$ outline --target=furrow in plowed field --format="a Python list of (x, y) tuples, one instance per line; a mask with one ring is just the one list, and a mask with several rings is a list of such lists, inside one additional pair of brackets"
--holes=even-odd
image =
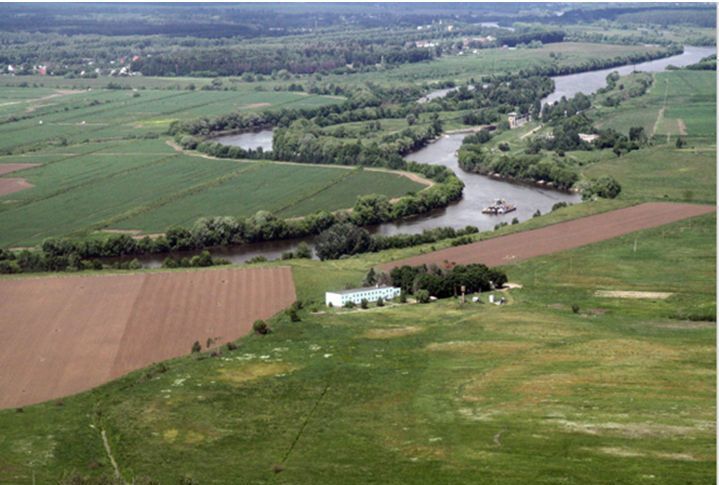
[(386, 271), (398, 266), (407, 265), (413, 266), (425, 264), (434, 264), (441, 265), (447, 262), (460, 264), (481, 263), (491, 266), (503, 265), (574, 248), (609, 239), (640, 230), (655, 227), (715, 211), (715, 206), (658, 202), (660, 203), (647, 203), (556, 224), (550, 226), (441, 250), (384, 264), (379, 267)]
[(233, 340), (249, 332), (255, 320), (268, 318), (292, 303), (296, 297), (290, 267), (271, 268), (230, 269), (119, 275), (25, 278), (0, 280), (0, 340), (7, 346), (0, 356), (0, 408), (22, 406), (84, 391), (149, 364), (190, 353), (193, 342), (199, 341), (204, 349), (208, 338), (214, 338), (217, 345)]

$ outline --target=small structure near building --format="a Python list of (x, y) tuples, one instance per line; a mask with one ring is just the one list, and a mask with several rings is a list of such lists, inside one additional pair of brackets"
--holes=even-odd
[(599, 135), (595, 134), (591, 134), (579, 133), (578, 135), (581, 141), (588, 142), (586, 143), (591, 143), (598, 139)]
[(515, 112), (509, 112), (508, 115), (508, 120), (510, 129), (518, 128), (522, 126), (531, 120), (531, 115), (528, 114), (524, 115), (520, 115)]
[(369, 302), (374, 302), (380, 299), (385, 300), (389, 300), (400, 296), (401, 289), (397, 287), (385, 286), (374, 286), (372, 287), (367, 287), (351, 289), (333, 292), (326, 292), (325, 296), (326, 306), (342, 307), (349, 302), (356, 304), (360, 304), (363, 299)]

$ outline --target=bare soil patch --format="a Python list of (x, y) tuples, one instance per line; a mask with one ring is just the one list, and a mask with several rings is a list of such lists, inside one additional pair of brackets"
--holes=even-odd
[(93, 276), (77, 276), (0, 279), (0, 339), (6, 347), (0, 356), (0, 408), (23, 406), (83, 391), (158, 361), (189, 354), (194, 341), (199, 341), (204, 346), (208, 338), (214, 338), (217, 346), (250, 333), (253, 321), (270, 317), (295, 301), (295, 290), (290, 267), (267, 268), (204, 270)]
[(387, 271), (397, 266), (431, 264), (442, 265), (446, 261), (458, 264), (483, 263), (489, 266), (498, 266), (517, 262), (574, 248), (610, 239), (639, 230), (655, 227), (716, 211), (715, 206), (658, 202), (647, 203), (556, 224), (545, 227), (441, 250), (380, 265), (380, 270)]
[(42, 164), (34, 163), (4, 163), (0, 165), (0, 176), (4, 175), (29, 168), (39, 166)]
[(241, 109), (250, 109), (273, 106), (271, 105), (273, 104), (266, 102), (257, 102), (259, 103), (254, 103), (242, 106)]
[(679, 118), (677, 121), (678, 133), (681, 135), (687, 135), (686, 125), (685, 124), (683, 120), (684, 119)]
[(0, 178), (0, 196), (2, 196), (10, 194), (34, 187), (34, 185), (28, 182), (23, 178)]

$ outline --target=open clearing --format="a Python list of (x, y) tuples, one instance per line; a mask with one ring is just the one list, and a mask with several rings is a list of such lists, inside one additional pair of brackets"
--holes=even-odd
[(0, 408), (22, 406), (64, 396), (86, 390), (152, 363), (188, 354), (194, 341), (200, 341), (204, 349), (209, 337), (217, 345), (234, 340), (250, 331), (254, 320), (268, 318), (293, 302), (296, 296), (289, 267), (232, 269), (97, 276), (76, 276), (6, 279), (0, 281), (0, 338), (7, 347), (0, 356)]
[[(285, 313), (272, 320), (272, 335), (247, 335), (237, 349), (200, 360), (187, 356), (168, 362), (166, 372), (138, 371), (92, 391), (56, 402), (0, 411), (0, 468), (12, 483), (53, 483), (73, 469), (92, 477), (114, 473), (98, 427), (104, 430), (123, 480), (139, 484), (144, 476), (169, 485), (183, 480), (242, 483), (312, 484), (321, 483), (558, 483), (657, 484), (716, 482), (716, 335), (712, 314), (691, 323), (675, 317), (675, 312), (715, 304), (716, 217), (710, 214), (506, 267), (510, 280), (523, 286), (510, 290), (512, 305), (464, 304), (452, 298), (427, 304), (398, 304), (369, 311), (328, 310), (313, 315), (311, 302), (300, 312), (301, 322), (291, 322)], [(300, 294), (333, 287), (338, 277), (358, 282), (379, 255), (374, 253), (332, 262), (290, 260)], [(598, 298), (594, 294), (599, 282), (604, 289), (675, 292), (671, 299), (658, 301)]]
[(650, 228), (715, 211), (715, 206), (656, 202), (658, 203), (647, 203), (561, 223), (542, 228), (441, 250), (381, 265), (381, 269), (388, 270), (394, 267), (405, 265), (438, 264), (455, 263), (459, 264), (482, 263), (491, 266), (496, 266), (518, 262), (527, 259), (570, 249), (605, 240), (643, 229)]

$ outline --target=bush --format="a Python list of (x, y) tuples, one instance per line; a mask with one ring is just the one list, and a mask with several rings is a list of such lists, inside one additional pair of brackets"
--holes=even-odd
[(360, 308), (363, 309), (367, 309), (368, 307), (368, 300), (366, 299), (362, 299), (360, 304)]
[(296, 308), (293, 307), (288, 310), (287, 313), (289, 317), (291, 322), (297, 322), (301, 321), (301, 319), (298, 313)]
[(237, 344), (236, 344), (232, 342), (228, 342), (226, 345), (227, 350), (229, 351), (233, 351), (237, 349), (238, 348)]
[(193, 353), (199, 353), (201, 350), (201, 344), (198, 342), (200, 341), (195, 341), (192, 346), (191, 351)]
[(572, 304), (571, 307), (573, 313), (578, 314), (580, 310), (580, 308), (578, 304)]
[(379, 298), (376, 303), (376, 306), (379, 307), (384, 307), (385, 305), (384, 300), (383, 298)]
[(612, 199), (617, 197), (621, 191), (621, 186), (612, 176), (604, 176), (597, 179), (591, 180), (584, 189), (582, 195), (583, 199), (590, 199), (596, 196), (597, 197)]
[(400, 294), (399, 299), (400, 303), (407, 303), (407, 296), (405, 292), (403, 290)]
[(552, 206), (551, 211), (554, 211), (563, 208), (567, 207), (571, 204), (569, 204), (566, 202), (557, 202)]
[(533, 215), (533, 218), (540, 217), (542, 215), (540, 210), (538, 208)]
[(415, 296), (417, 301), (420, 303), (425, 304), (430, 302), (430, 295), (428, 291), (423, 289), (422, 289), (415, 291)]
[(263, 335), (269, 334), (271, 330), (265, 321), (261, 320), (256, 320), (253, 324), (253, 330), (256, 334)]
[(355, 304), (353, 301), (347, 301), (344, 305), (345, 308), (350, 308), (348, 309), (355, 308), (356, 305)]
[(305, 242), (300, 242), (295, 251), (295, 257), (302, 259), (311, 259), (312, 255), (312, 250), (309, 245)]

